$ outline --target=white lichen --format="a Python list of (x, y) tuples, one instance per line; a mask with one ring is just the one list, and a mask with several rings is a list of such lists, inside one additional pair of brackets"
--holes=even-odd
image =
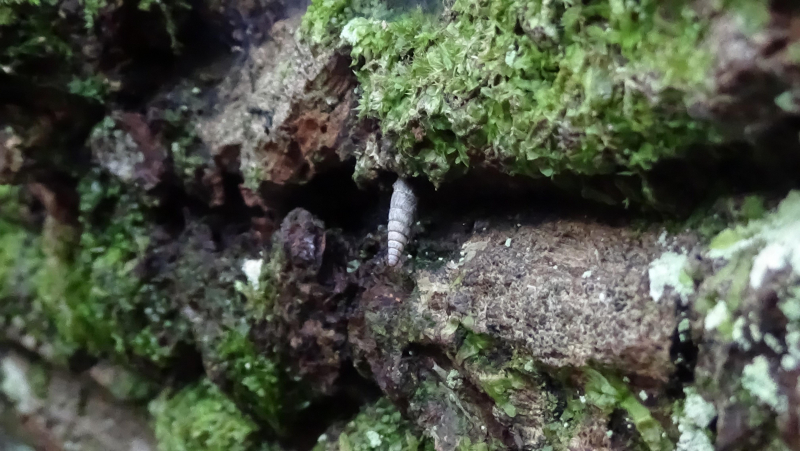
[(683, 424), (679, 424), (678, 429), (681, 434), (675, 451), (713, 451), (714, 448), (708, 435), (701, 429)]
[(760, 342), (762, 338), (762, 333), (760, 329), (757, 324), (753, 323), (752, 322), (749, 326), (750, 335), (753, 341), (756, 342)]
[(751, 394), (763, 403), (769, 406), (779, 413), (785, 412), (787, 408), (787, 398), (779, 392), (779, 388), (777, 384), (773, 379), (770, 372), (769, 363), (764, 356), (757, 356), (752, 362), (744, 367), (741, 380), (742, 386)]
[(792, 324), (787, 326), (788, 331), (785, 336), (785, 342), (788, 349), (786, 354), (782, 356), (781, 363), (782, 368), (787, 371), (791, 371), (797, 369), (800, 364), (800, 331), (796, 330), (797, 326)]
[(783, 301), (779, 304), (779, 308), (790, 321), (800, 321), (800, 299), (796, 297), (792, 297)]
[(708, 402), (691, 387), (687, 387), (684, 391), (686, 396), (684, 407), (684, 417), (694, 425), (703, 428), (707, 427), (716, 415), (716, 410), (713, 404)]
[(341, 39), (351, 46), (358, 45), (361, 40), (370, 33), (370, 31), (374, 25), (379, 24), (378, 21), (360, 17), (352, 19), (342, 28), (342, 32), (340, 34)]
[(678, 419), (678, 429), (681, 434), (677, 446), (677, 451), (713, 451), (714, 447), (709, 437), (709, 433), (706, 429), (716, 415), (716, 410), (713, 404), (708, 402), (691, 387), (684, 388), (684, 391), (686, 396), (683, 408), (683, 413)]
[(760, 221), (752, 221), (745, 226), (741, 226), (723, 231), (712, 241), (708, 253), (709, 257), (730, 260), (746, 250), (757, 252), (749, 277), (750, 286), (754, 289), (760, 288), (770, 273), (790, 268), (796, 274), (800, 274), (800, 191), (791, 191), (775, 211)]
[(111, 117), (106, 117), (92, 131), (89, 142), (93, 158), (98, 164), (123, 181), (130, 182), (136, 178), (136, 167), (145, 161), (144, 155), (131, 135), (116, 127), (116, 121)]
[(720, 326), (730, 321), (730, 313), (725, 302), (720, 300), (707, 314), (704, 322), (705, 330), (709, 331), (716, 330)]
[(779, 271), (785, 268), (791, 255), (791, 251), (780, 243), (771, 243), (761, 250), (754, 260), (750, 275), (750, 286), (754, 289), (760, 288), (763, 284), (764, 280), (769, 272)]
[(369, 442), (370, 447), (374, 449), (380, 447), (382, 444), (382, 439), (379, 433), (372, 430), (366, 431), (366, 436)]
[(660, 257), (652, 262), (650, 265), (648, 273), (650, 284), (650, 294), (654, 301), (658, 302), (662, 297), (667, 287), (671, 287), (680, 295), (682, 300), (686, 301), (688, 296), (694, 292), (694, 287), (686, 283), (682, 279), (683, 269), (687, 260), (687, 256), (673, 252), (666, 252)]
[(0, 368), (2, 379), (2, 383), (0, 383), (0, 391), (9, 399), (14, 403), (16, 411), (24, 416), (33, 413), (37, 408), (37, 400), (32, 388), (29, 383), (27, 375), (27, 366), (23, 361), (12, 356), (8, 356), (2, 359)]
[(732, 332), (732, 338), (739, 346), (742, 350), (747, 351), (752, 347), (751, 342), (746, 338), (744, 333), (746, 321), (743, 316), (736, 319), (733, 325)]
[(242, 270), (246, 277), (249, 284), (251, 285), (253, 289), (258, 290), (260, 286), (260, 281), (262, 268), (264, 263), (263, 259), (249, 259), (244, 261), (242, 266)]
[(778, 338), (771, 334), (768, 333), (764, 335), (764, 343), (768, 346), (774, 351), (779, 354), (782, 354), (784, 351), (783, 347)]

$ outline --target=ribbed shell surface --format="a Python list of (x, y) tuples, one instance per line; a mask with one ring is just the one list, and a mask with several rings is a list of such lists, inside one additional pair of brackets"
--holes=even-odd
[(409, 239), (417, 202), (416, 198), (410, 186), (402, 179), (398, 179), (393, 186), (393, 192), (390, 205), (388, 228), (388, 262), (389, 266), (395, 266), (399, 263), (401, 255)]

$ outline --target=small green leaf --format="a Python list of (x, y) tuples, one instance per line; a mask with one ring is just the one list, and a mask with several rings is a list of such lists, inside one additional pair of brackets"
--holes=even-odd
[(515, 417), (517, 413), (516, 409), (514, 405), (510, 403), (504, 403), (501, 407), (504, 412), (510, 417)]
[(713, 239), (709, 245), (709, 249), (720, 250), (727, 249), (735, 244), (744, 238), (736, 231), (732, 229), (726, 229), (720, 233)]

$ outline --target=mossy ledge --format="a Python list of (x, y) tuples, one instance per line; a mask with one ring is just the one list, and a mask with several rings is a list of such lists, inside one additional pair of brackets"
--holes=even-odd
[(369, 147), (359, 156), (356, 178), (368, 176), (379, 168), (408, 176), (424, 175), (438, 185), (445, 177), (477, 165), (495, 166), (508, 173), (548, 177), (565, 173), (586, 175), (643, 173), (658, 161), (687, 154), (694, 145), (715, 143), (719, 137), (710, 124), (688, 117), (687, 104), (707, 90), (712, 56), (702, 45), (709, 21), (685, 2), (561, 1), (548, 2), (456, 0), (437, 13), (423, 12), (421, 8), (388, 9), (379, 2), (321, 0), (313, 2), (303, 21), (305, 36), (317, 45), (338, 47), (350, 52), (360, 84), (359, 113), (364, 118), (376, 118), (390, 148), (386, 157)]

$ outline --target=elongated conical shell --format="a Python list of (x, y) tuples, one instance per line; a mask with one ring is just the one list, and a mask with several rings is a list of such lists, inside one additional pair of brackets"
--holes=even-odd
[(413, 222), (417, 201), (415, 196), (410, 186), (402, 179), (398, 179), (393, 186), (393, 192), (390, 206), (388, 228), (388, 262), (389, 266), (395, 266), (399, 263), (401, 255), (410, 237), (411, 226)]

